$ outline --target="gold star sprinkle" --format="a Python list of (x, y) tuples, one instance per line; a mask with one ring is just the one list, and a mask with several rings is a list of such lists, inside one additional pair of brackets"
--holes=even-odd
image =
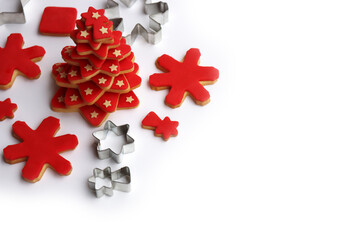
[(65, 97), (61, 96), (59, 98), (58, 96), (58, 101), (59, 103), (64, 102), (64, 98)]
[(121, 55), (121, 51), (119, 50), (114, 50), (113, 54), (117, 57), (120, 55)]
[(91, 65), (87, 64), (84, 68), (87, 70), (85, 71), (92, 71), (93, 69)]
[(71, 100), (71, 102), (76, 101), (77, 101), (78, 97), (77, 95), (73, 94), (74, 95), (70, 96)]
[(65, 72), (62, 72), (58, 75), (60, 75), (60, 78), (66, 78), (67, 74)]
[(93, 89), (88, 88), (85, 90), (83, 91), (87, 94), (85, 95), (91, 95), (93, 90)]
[(103, 34), (108, 33), (108, 28), (106, 28), (103, 26), (101, 26), (103, 27), (98, 30)]
[(77, 76), (77, 71), (73, 70), (68, 73), (71, 77)]
[(103, 77), (98, 80), (99, 82), (99, 84), (106, 84), (104, 83), (108, 80), (107, 79)]
[(101, 15), (97, 12), (93, 12), (92, 14), (92, 18), (98, 19)]
[(117, 71), (118, 66), (117, 66), (114, 64), (113, 64), (110, 66), (109, 67), (111, 70), (111, 72), (116, 71)]
[(123, 80), (120, 81), (119, 79), (116, 84), (117, 86), (122, 87), (124, 84)]
[(107, 107), (111, 106), (111, 101), (107, 100), (105, 100), (103, 104), (106, 108)]
[(91, 118), (97, 118), (99, 113), (98, 113), (95, 111), (91, 112), (93, 113), (89, 113), (91, 114)]
[(80, 36), (86, 38), (89, 34), (85, 29), (84, 31), (80, 31)]
[(129, 97), (126, 97), (126, 102), (130, 103), (135, 100), (132, 98), (132, 96)]

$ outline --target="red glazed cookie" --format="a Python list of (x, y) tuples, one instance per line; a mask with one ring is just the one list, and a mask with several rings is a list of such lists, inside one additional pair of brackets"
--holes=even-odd
[(4, 59), (3, 60), (0, 65), (0, 89), (7, 89), (11, 87), (17, 75), (21, 75), (25, 76), (30, 79), (36, 79), (40, 77), (41, 72), (39, 67), (34, 63), (41, 60), (45, 53), (44, 47), (37, 46), (29, 47), (31, 48), (21, 49), (24, 43), (22, 35), (17, 33), (18, 34), (12, 34), (7, 38), (7, 42), (5, 47), (0, 49), (0, 59)]
[(68, 175), (72, 172), (72, 167), (70, 162), (59, 155), (59, 153), (69, 150), (73, 150), (78, 144), (77, 136), (68, 134), (56, 137), (54, 136), (61, 126), (59, 120), (53, 117), (49, 117), (44, 119), (37, 129), (33, 130), (24, 122), (18, 121), (13, 124), (13, 134), (23, 142), (8, 146), (3, 150), (6, 163), (14, 164), (19, 162), (26, 161), (26, 163), (22, 171), (22, 175), (25, 180), (31, 182), (35, 182), (39, 181), (47, 168), (51, 168), (61, 175)]
[(98, 107), (95, 105), (90, 105), (82, 107), (79, 109), (82, 116), (93, 126), (99, 126), (105, 121), (109, 114), (109, 113), (102, 110)]
[[(51, 108), (53, 111), (62, 112), (70, 112), (71, 110), (68, 109), (67, 108), (65, 104), (65, 97), (67, 89), (68, 88), (63, 87), (60, 87), (56, 92), (53, 98), (52, 99), (51, 104)], [(72, 110), (73, 111), (75, 111), (76, 110)]]
[(109, 89), (113, 83), (114, 78), (104, 74), (98, 74), (92, 78), (92, 81), (96, 84), (101, 88), (105, 90)]
[(103, 94), (105, 91), (99, 87), (93, 82), (91, 81), (89, 81), (84, 83), (78, 84), (78, 89), (83, 99), (86, 103), (87, 105), (91, 105), (95, 103)]
[(131, 91), (125, 94), (120, 94), (118, 101), (117, 108), (117, 110), (130, 109), (135, 108), (139, 105), (140, 101), (139, 100), (133, 91)]
[(84, 13), (81, 14), (82, 20), (88, 29), (92, 28), (93, 30), (93, 40), (96, 42), (103, 42), (111, 39), (112, 37), (112, 31), (113, 23), (107, 19), (104, 15), (105, 11), (104, 9), (99, 9), (99, 10), (92, 8), (94, 7), (89, 7), (88, 12)]
[(45, 35), (64, 36), (69, 36), (74, 29), (77, 16), (77, 11), (75, 8), (63, 7), (46, 7), (44, 10), (41, 21), (39, 27), (39, 32)]
[(214, 84), (217, 80), (219, 76), (219, 71), (213, 67), (204, 67), (198, 65), (200, 56), (200, 50), (193, 48), (188, 50), (182, 63), (165, 54), (158, 58), (156, 62), (157, 67), (166, 73), (157, 73), (150, 76), (149, 82), (152, 89), (159, 90), (170, 88), (168, 95), (166, 97), (165, 102), (169, 107), (175, 108), (180, 106), (188, 94), (192, 97), (197, 104), (204, 105), (210, 101), (210, 94), (203, 86), (205, 85)]
[(1, 101), (0, 102), (0, 121), (2, 121), (6, 118), (11, 118), (11, 120), (14, 116), (14, 113), (17, 109), (17, 105), (11, 102), (10, 98), (5, 99), (7, 100)]
[(118, 101), (119, 97), (119, 93), (105, 92), (98, 100), (96, 103), (97, 106), (104, 111), (107, 112), (111, 113), (114, 112), (117, 108)]
[(125, 74), (120, 74), (119, 76), (115, 77), (113, 83), (111, 87), (108, 91), (110, 92), (125, 93), (129, 92), (130, 89), (129, 84), (125, 76)]
[(110, 44), (114, 42), (114, 38), (109, 39), (102, 42), (95, 42), (93, 39), (92, 31), (86, 28), (83, 21), (81, 20), (77, 20), (76, 22), (76, 26), (79, 28), (70, 33), (70, 37), (72, 38), (75, 43), (88, 43), (91, 48), (95, 50), (98, 50), (102, 45), (103, 44)]
[(71, 84), (68, 80), (67, 76), (67, 72), (70, 66), (69, 64), (65, 63), (56, 63), (58, 64), (54, 64), (52, 70), (52, 76), (56, 81), (57, 85), (64, 87), (70, 87), (71, 85)]
[(65, 94), (65, 98), (64, 102), (67, 108), (72, 109), (77, 109), (85, 105), (85, 103), (78, 89), (74, 88), (68, 88)]
[(177, 136), (178, 134), (177, 128), (179, 124), (177, 121), (171, 121), (169, 117), (166, 117), (162, 120), (158, 117), (156, 113), (152, 111), (143, 119), (142, 123), (142, 127), (146, 129), (155, 130), (154, 135), (160, 137), (162, 136), (165, 141), (166, 141), (172, 136)]

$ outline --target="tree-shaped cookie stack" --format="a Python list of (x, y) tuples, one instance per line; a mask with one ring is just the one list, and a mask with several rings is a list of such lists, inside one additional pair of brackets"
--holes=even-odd
[(104, 10), (97, 10), (91, 7), (87, 12), (81, 14), (81, 20), (77, 20), (76, 25), (77, 27), (70, 36), (77, 46), (70, 46), (64, 47), (61, 53), (62, 57), (66, 63), (57, 63), (53, 65), (52, 73), (57, 85), (60, 86), (53, 98), (51, 102), (51, 107), (54, 111), (63, 112), (68, 112), (79, 111), (84, 118), (93, 126), (99, 126), (106, 119), (108, 115), (116, 110), (133, 108), (139, 106), (139, 101), (133, 90), (141, 85), (141, 79), (137, 74), (138, 70), (138, 66), (134, 61), (134, 55), (131, 50), (131, 48), (122, 37), (122, 33), (118, 31), (112, 31), (112, 22), (107, 19), (104, 15)]

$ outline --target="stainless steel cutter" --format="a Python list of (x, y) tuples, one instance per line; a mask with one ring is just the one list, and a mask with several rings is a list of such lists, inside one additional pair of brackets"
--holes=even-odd
[[(102, 159), (112, 158), (115, 162), (120, 163), (121, 163), (124, 154), (130, 153), (134, 151), (135, 149), (134, 143), (135, 141), (133, 138), (128, 135), (129, 127), (129, 125), (127, 124), (119, 126), (115, 125), (112, 121), (108, 120), (105, 124), (104, 126), (104, 130), (97, 131), (93, 133), (93, 135), (96, 139), (98, 141), (97, 150), (98, 156), (101, 160)], [(121, 150), (120, 150), (119, 154), (110, 148), (107, 148), (103, 149), (102, 146), (103, 142), (107, 137), (109, 132), (113, 132), (116, 136), (124, 138), (125, 142), (122, 146), (119, 146)]]
[[(93, 176), (91, 176), (88, 180), (88, 184), (89, 188), (95, 192), (96, 197), (100, 198), (104, 195), (111, 196), (113, 195), (113, 190), (121, 191), (126, 192), (130, 192), (131, 188), (130, 186), (131, 182), (131, 178), (129, 166), (128, 168), (127, 166), (113, 172), (111, 172), (111, 168), (107, 167), (104, 169), (95, 168), (93, 171)], [(111, 187), (102, 186), (99, 188), (96, 187), (96, 179), (98, 178), (104, 179), (106, 178), (110, 179), (111, 183)]]
[(0, 25), (7, 24), (21, 24), (26, 22), (24, 10), (25, 5), (31, 0), (20, 0), (20, 4), (19, 9), (17, 12), (1, 12), (0, 15)]
[[(145, 28), (144, 26), (139, 23), (135, 25), (130, 34), (124, 36), (128, 44), (132, 45), (136, 39), (140, 34), (148, 43), (155, 44), (161, 41), (162, 37), (162, 24), (165, 24), (168, 20), (168, 16), (169, 8), (167, 2), (155, 2), (154, 4), (152, 0), (145, 0), (144, 10), (145, 14), (149, 15), (149, 29)], [(105, 10), (105, 14), (112, 22), (113, 20), (114, 30), (124, 31), (124, 26), (123, 19), (120, 14), (119, 3), (113, 0), (107, 0), (107, 7)], [(136, 0), (120, 0), (125, 6), (130, 7), (133, 5)]]

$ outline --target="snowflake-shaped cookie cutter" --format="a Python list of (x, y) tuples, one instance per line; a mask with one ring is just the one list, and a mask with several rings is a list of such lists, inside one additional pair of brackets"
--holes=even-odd
[[(98, 156), (101, 160), (102, 159), (112, 158), (115, 162), (120, 163), (121, 163), (124, 154), (130, 153), (134, 151), (135, 150), (134, 143), (134, 139), (128, 135), (129, 125), (127, 124), (119, 126), (115, 125), (112, 121), (108, 120), (105, 124), (104, 126), (104, 130), (97, 131), (93, 133), (93, 135), (96, 139), (98, 141), (97, 150)], [(121, 146), (121, 151), (118, 153), (114, 151), (110, 148), (102, 149), (102, 141), (104, 141), (108, 136), (108, 132), (113, 132), (116, 136), (120, 137), (124, 137), (125, 141), (125, 143)]]
[(25, 5), (31, 0), (20, 0), (20, 4), (19, 9), (17, 12), (0, 12), (0, 25), (11, 23), (12, 24), (22, 24), (26, 22), (26, 20), (24, 10)]
[[(162, 38), (162, 25), (168, 21), (168, 14), (169, 10), (167, 2), (155, 2), (154, 4), (152, 0), (142, 0), (145, 1), (144, 6), (144, 10), (145, 14), (149, 15), (149, 30), (139, 23), (135, 25), (130, 34), (124, 36), (128, 44), (131, 45), (135, 42), (136, 38), (140, 35), (149, 43), (156, 44), (160, 42)], [(124, 26), (123, 19), (120, 15), (119, 3), (112, 0), (107, 0), (107, 9), (105, 9), (105, 15), (113, 22), (114, 30), (124, 31)], [(130, 7), (134, 4), (136, 0), (120, 0), (126, 7)]]
[[(131, 182), (131, 178), (129, 166), (128, 168), (127, 166), (113, 172), (111, 172), (111, 168), (107, 167), (104, 169), (95, 168), (93, 171), (93, 176), (91, 176), (88, 180), (88, 184), (89, 188), (95, 192), (96, 197), (100, 198), (104, 195), (111, 196), (113, 195), (113, 190), (121, 191), (126, 192), (130, 192), (131, 188), (130, 186)], [(110, 179), (110, 183), (111, 185), (110, 187), (104, 186), (99, 187), (101, 188), (96, 188), (96, 178), (100, 178), (103, 179), (107, 178)], [(121, 182), (120, 179), (124, 179)]]

